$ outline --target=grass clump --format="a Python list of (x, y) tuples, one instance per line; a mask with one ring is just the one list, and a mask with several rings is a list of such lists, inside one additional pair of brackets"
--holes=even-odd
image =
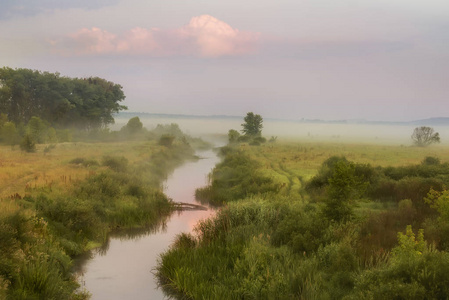
[(197, 189), (195, 194), (197, 199), (215, 204), (221, 204), (240, 199), (253, 195), (273, 192), (277, 192), (279, 188), (272, 179), (262, 175), (258, 170), (259, 166), (258, 162), (252, 159), (241, 151), (237, 150), (226, 150), (228, 151), (223, 161), (215, 167), (210, 176), (210, 185), (204, 188)]

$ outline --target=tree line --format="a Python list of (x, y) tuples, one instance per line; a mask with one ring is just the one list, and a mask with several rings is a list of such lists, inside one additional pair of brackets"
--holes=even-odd
[(63, 128), (73, 127), (85, 130), (102, 128), (114, 122), (113, 114), (128, 108), (119, 103), (125, 99), (122, 86), (98, 77), (80, 78), (71, 78), (62, 76), (58, 73), (53, 73), (27, 69), (14, 69), (5, 67), (0, 69), (0, 112), (6, 114), (8, 121), (13, 123), (17, 126), (28, 123), (33, 117), (37, 117), (54, 127)]

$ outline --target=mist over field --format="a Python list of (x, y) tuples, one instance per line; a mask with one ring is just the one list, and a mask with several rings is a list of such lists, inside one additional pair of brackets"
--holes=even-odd
[[(412, 145), (411, 135), (417, 126), (408, 124), (400, 125), (376, 124), (353, 124), (301, 122), (264, 119), (263, 126), (263, 135), (267, 138), (273, 136), (281, 138), (317, 141), (356, 142), (383, 144), (402, 145), (407, 146)], [(140, 117), (143, 126), (150, 130), (155, 128), (159, 124), (167, 124), (176, 123), (188, 134), (194, 136), (214, 136), (227, 135), (229, 129), (241, 130), (242, 118), (218, 118), (212, 117), (208, 118), (182, 117)], [(441, 140), (441, 144), (449, 144), (449, 126), (431, 126), (440, 134)], [(127, 123), (129, 119), (119, 116), (115, 118), (115, 124), (111, 127), (114, 129), (119, 129)]]
[(96, 300), (149, 299), (334, 299), (357, 300), (390, 299), (449, 299), (449, 0), (343, 0), (300, 1), (282, 0), (172, 1), (138, 0), (0, 0), (0, 299)]

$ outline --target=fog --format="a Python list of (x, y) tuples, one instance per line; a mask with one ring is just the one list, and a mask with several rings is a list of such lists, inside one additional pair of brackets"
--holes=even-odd
[[(351, 142), (373, 143), (380, 144), (412, 145), (411, 135), (414, 129), (417, 125), (352, 124), (326, 123), (313, 123), (301, 122), (264, 120), (262, 134), (268, 139), (273, 136), (283, 139), (293, 139), (313, 141), (329, 141), (350, 143)], [(225, 136), (231, 128), (240, 131), (242, 127), (243, 119), (231, 118), (180, 118), (158, 117), (139, 117), (144, 127), (150, 130), (155, 128), (159, 124), (168, 124), (175, 123), (179, 125), (182, 131), (192, 136), (198, 137)], [(449, 144), (449, 126), (429, 126), (434, 128), (436, 132), (439, 132), (441, 139), (441, 144)], [(128, 119), (120, 118), (116, 118), (112, 129), (117, 130), (126, 124)]]

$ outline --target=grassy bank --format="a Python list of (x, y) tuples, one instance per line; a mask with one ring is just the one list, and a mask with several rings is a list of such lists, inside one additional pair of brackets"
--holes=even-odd
[(71, 271), (73, 257), (101, 244), (105, 241), (109, 232), (118, 228), (149, 227), (158, 226), (172, 211), (170, 200), (163, 194), (161, 185), (168, 173), (187, 159), (194, 159), (194, 151), (185, 140), (173, 138), (169, 145), (163, 145), (157, 140), (104, 143), (65, 143), (52, 146), (50, 150), (43, 151), (50, 145), (39, 145), (36, 153), (25, 153), (5, 146), (0, 148), (1, 155), (0, 216), (0, 298), (15, 299), (88, 299), (88, 292), (76, 291), (79, 286)]
[(205, 201), (209, 198), (214, 202), (225, 204), (213, 219), (205, 220), (197, 226), (195, 235), (179, 235), (174, 246), (161, 257), (158, 273), (161, 285), (179, 298), (202, 299), (444, 299), (449, 296), (448, 284), (449, 254), (447, 209), (449, 198), (445, 189), (449, 184), (448, 147), (417, 148), (375, 145), (303, 144), (290, 142), (268, 144), (256, 147), (241, 144), (224, 150), (224, 160), (212, 172), (209, 186), (199, 190), (198, 195)]

